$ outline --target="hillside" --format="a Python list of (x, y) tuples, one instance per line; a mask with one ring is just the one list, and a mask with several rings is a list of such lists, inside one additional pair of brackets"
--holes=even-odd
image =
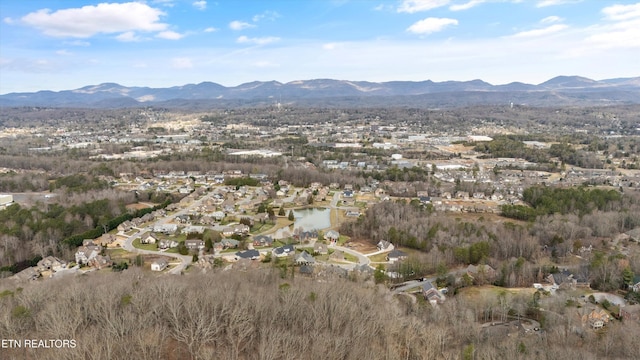
[(274, 81), (263, 82), (257, 81), (229, 87), (210, 82), (165, 88), (127, 87), (113, 83), (86, 86), (78, 89), (54, 92), (46, 90), (33, 93), (13, 93), (0, 95), (0, 106), (90, 107), (97, 108), (114, 108), (144, 106), (161, 106), (171, 108), (230, 107), (253, 105), (274, 105), (278, 103), (303, 106), (381, 106), (454, 107), (481, 104), (523, 104), (535, 106), (568, 105), (598, 105), (631, 104), (640, 102), (640, 78), (616, 79), (598, 81), (576, 76), (559, 76), (537, 85), (514, 82), (503, 85), (493, 85), (481, 80), (436, 82), (430, 81), (410, 81), (374, 82), (325, 79), (302, 80), (285, 83)]
[[(583, 337), (565, 331), (566, 321), (548, 317), (540, 334), (525, 334), (503, 326), (488, 331), (482, 328), (483, 318), (494, 312), (497, 318), (510, 308), (518, 309), (530, 299), (506, 296), (500, 306), (498, 299), (459, 297), (433, 308), (419, 296), (414, 304), (407, 296), (393, 297), (388, 290), (365, 283), (334, 278), (324, 283), (300, 277), (283, 279), (275, 273), (242, 272), (232, 271), (185, 275), (181, 277), (153, 276), (132, 269), (121, 273), (105, 273), (28, 285), (20, 291), (6, 282), (0, 284), (0, 333), (4, 339), (48, 339), (73, 340), (76, 347), (50, 348), (2, 348), (3, 358), (22, 359), (133, 359), (392, 359), (495, 358), (543, 359), (592, 359), (606, 357), (631, 358), (638, 350), (640, 331), (632, 325), (611, 324), (603, 334), (586, 333)], [(562, 303), (553, 310), (563, 311)], [(606, 346), (615, 340), (616, 347)]]

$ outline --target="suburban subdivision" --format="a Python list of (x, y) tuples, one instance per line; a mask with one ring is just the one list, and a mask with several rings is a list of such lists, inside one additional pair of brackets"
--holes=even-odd
[[(480, 106), (441, 108), (355, 108), (267, 104), (263, 106), (213, 108), (207, 111), (148, 107), (115, 109), (6, 107), (2, 111), (0, 138), (0, 215), (1, 315), (0, 329), (3, 339), (68, 339), (75, 344), (55, 350), (61, 357), (124, 358), (134, 353), (144, 358), (299, 358), (301, 348), (335, 358), (437, 358), (449, 357), (632, 358), (638, 354), (640, 329), (640, 107), (636, 105), (581, 107)], [(1, 351), (16, 357), (48, 358), (49, 352), (8, 341)]]

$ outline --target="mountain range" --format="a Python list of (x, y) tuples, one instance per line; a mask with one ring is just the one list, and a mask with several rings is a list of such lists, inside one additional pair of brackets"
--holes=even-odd
[(78, 89), (61, 91), (40, 91), (32, 93), (12, 93), (0, 95), (0, 106), (6, 107), (25, 106), (111, 108), (150, 106), (159, 106), (173, 108), (200, 108), (224, 106), (246, 106), (282, 104), (304, 106), (433, 106), (445, 107), (484, 104), (522, 104), (534, 106), (640, 104), (640, 77), (610, 79), (598, 81), (578, 76), (559, 76), (536, 85), (517, 82), (502, 85), (493, 85), (482, 80), (434, 82), (430, 80), (414, 82), (408, 81), (373, 82), (324, 79), (302, 80), (285, 83), (274, 81), (263, 82), (257, 81), (230, 87), (211, 82), (164, 88), (128, 87), (113, 83), (86, 86)]

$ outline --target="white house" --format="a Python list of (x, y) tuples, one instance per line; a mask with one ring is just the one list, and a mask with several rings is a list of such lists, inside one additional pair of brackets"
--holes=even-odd
[(168, 263), (166, 259), (158, 259), (160, 260), (155, 260), (151, 265), (151, 270), (154, 271), (163, 271), (168, 265)]

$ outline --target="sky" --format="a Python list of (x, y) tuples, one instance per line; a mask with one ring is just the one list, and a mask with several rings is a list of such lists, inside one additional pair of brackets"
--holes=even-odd
[(515, 81), (538, 84), (558, 75), (581, 75), (595, 80), (640, 76), (640, 1), (579, 0), (232, 0), (149, 0), (145, 1), (1, 0), (0, 5), (0, 94), (46, 90), (61, 91), (108, 82), (129, 86), (167, 87), (211, 81), (228, 87), (252, 81), (290, 81), (326, 78), (356, 81), (462, 81), (481, 79), (496, 85)]

